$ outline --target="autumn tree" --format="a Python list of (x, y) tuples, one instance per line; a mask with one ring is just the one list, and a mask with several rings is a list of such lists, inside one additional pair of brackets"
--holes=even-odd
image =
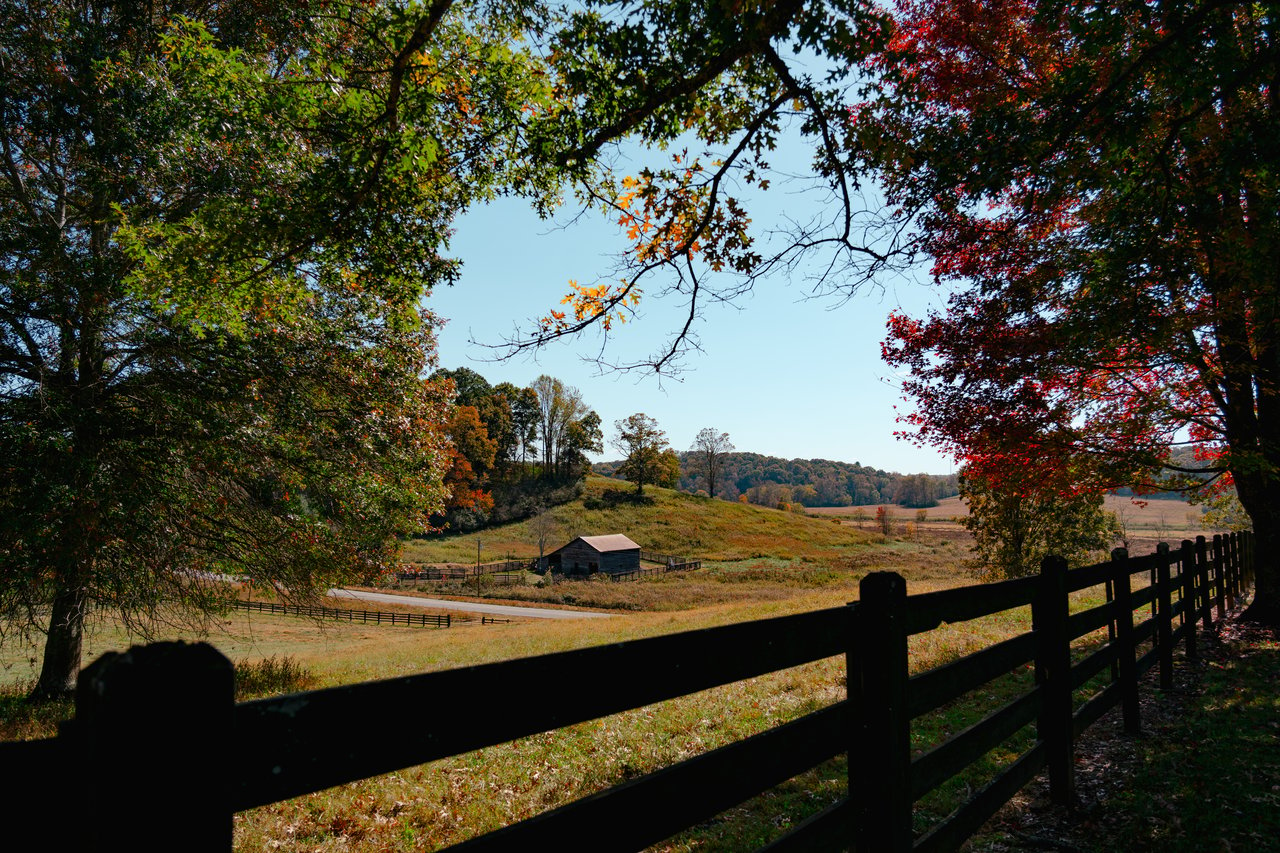
[(1022, 476), (1015, 477), (1003, 472), (998, 478), (988, 478), (973, 472), (961, 472), (961, 496), (970, 511), (962, 522), (974, 537), (975, 564), (984, 577), (995, 579), (1022, 577), (1039, 572), (1044, 558), (1050, 555), (1061, 556), (1074, 566), (1102, 557), (1116, 540), (1120, 529), (1115, 514), (1104, 510), (1102, 493), (1087, 489), (1073, 489), (1041, 481), (1034, 471), (1024, 471)]
[[(876, 61), (880, 90), (855, 110), (860, 152), (886, 174), (887, 192), (914, 221), (936, 277), (954, 289), (948, 310), (923, 319), (894, 316), (885, 352), (890, 362), (907, 370), (917, 436), (973, 464), (1003, 459), (1007, 472), (1085, 466), (1098, 485), (1205, 490), (1234, 487), (1257, 535), (1259, 563), (1252, 616), (1280, 622), (1280, 271), (1280, 174), (1274, 167), (1280, 120), (1274, 95), (1280, 60), (1276, 15), (1262, 5), (1191, 0), (1154, 4), (1122, 1), (1094, 4), (927, 0), (899, 3), (888, 48)], [(1191, 442), (1203, 467), (1184, 466), (1170, 449)]]
[(734, 451), (734, 447), (727, 432), (718, 432), (713, 428), (707, 427), (698, 432), (691, 448), (695, 461), (706, 479), (708, 495), (714, 498), (717, 494), (717, 478), (723, 467), (724, 455)]
[(894, 516), (890, 508), (885, 505), (879, 505), (875, 511), (875, 521), (877, 527), (884, 536), (891, 536)]
[(494, 387), (479, 373), (465, 367), (452, 370), (439, 370), (431, 376), (433, 380), (447, 379), (454, 385), (456, 405), (473, 409), (484, 428), (487, 438), (494, 443), (494, 460), (485, 468), (502, 467), (516, 455), (518, 439), (510, 403), (507, 394)]
[(451, 447), (449, 464), (444, 476), (444, 485), (447, 491), (442, 514), (432, 520), (442, 527), (468, 529), (483, 525), (494, 506), (493, 496), (488, 486), (488, 476), (495, 463), (497, 443), (490, 439), (476, 409), (471, 406), (456, 406), (447, 421), (445, 432)]
[(678, 487), (680, 478), (681, 469), (679, 456), (673, 448), (668, 447), (659, 454), (654, 476), (653, 484), (660, 487), (674, 489)]
[(663, 454), (668, 448), (665, 432), (659, 428), (656, 420), (642, 413), (637, 413), (615, 422), (616, 433), (611, 444), (625, 456), (622, 466), (617, 470), (619, 475), (637, 485), (637, 494), (643, 494), (644, 484), (656, 482), (664, 470)]

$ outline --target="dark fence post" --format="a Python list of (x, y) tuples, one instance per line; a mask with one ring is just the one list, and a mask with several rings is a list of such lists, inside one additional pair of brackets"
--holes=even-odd
[(1198, 645), (1196, 640), (1197, 602), (1195, 591), (1195, 559), (1192, 541), (1183, 539), (1180, 550), (1180, 569), (1179, 580), (1181, 584), (1182, 612), (1184, 626), (1186, 630), (1185, 640), (1187, 660), (1193, 662), (1198, 661)]
[(1226, 590), (1227, 584), (1226, 569), (1225, 538), (1220, 534), (1214, 534), (1213, 539), (1214, 554), (1213, 559), (1215, 582), (1215, 593), (1218, 621), (1221, 622), (1226, 617)]
[(849, 756), (850, 799), (858, 813), (854, 829), (858, 853), (908, 853), (912, 846), (912, 800), (910, 788), (910, 722), (907, 707), (908, 659), (906, 624), (906, 584), (900, 574), (876, 571), (861, 579), (860, 599), (854, 608), (854, 649), (850, 659), (849, 686), (859, 724), (854, 731)]
[[(81, 827), (84, 834), (79, 850), (170, 851), (174, 849), (225, 853), (232, 848), (233, 814), (230, 806), (234, 693), (234, 672), (230, 661), (210, 645), (168, 642), (134, 647), (124, 653), (107, 653), (81, 672), (76, 688), (76, 716), (68, 728), (82, 754), (81, 777), (83, 812), (67, 823)], [(68, 807), (82, 808), (73, 800)]]
[(1037, 725), (1037, 736), (1046, 746), (1051, 801), (1066, 806), (1074, 802), (1073, 708), (1071, 679), (1070, 639), (1068, 631), (1069, 602), (1067, 588), (1067, 562), (1062, 557), (1048, 556), (1042, 561), (1039, 589), (1033, 603), (1033, 630), (1037, 640), (1036, 663), (1036, 677), (1042, 692), (1042, 703)]
[(1156, 569), (1157, 575), (1157, 642), (1159, 651), (1160, 679), (1161, 690), (1170, 690), (1173, 686), (1172, 596), (1172, 588), (1170, 567), (1171, 561), (1169, 544), (1162, 542), (1157, 545)]
[[(1113, 578), (1108, 578), (1104, 584), (1105, 600), (1107, 605), (1111, 607), (1111, 617), (1107, 623), (1108, 643), (1112, 644), (1116, 643), (1116, 624), (1114, 602), (1115, 604), (1115, 586)], [(1110, 676), (1112, 681), (1119, 681), (1119, 671), (1117, 661), (1113, 659), (1110, 666)]]
[(1228, 608), (1234, 610), (1241, 592), (1240, 583), (1240, 539), (1237, 533), (1233, 532), (1227, 535), (1228, 575), (1229, 580), (1228, 591)]
[(1136, 652), (1130, 572), (1126, 549), (1119, 548), (1112, 551), (1112, 562), (1114, 569), (1115, 602), (1114, 607), (1117, 629), (1117, 645), (1119, 677), (1122, 700), (1124, 729), (1131, 734), (1139, 734), (1141, 728), (1137, 670), (1135, 656)]
[(1224, 537), (1227, 553), (1228, 587), (1227, 585), (1228, 608), (1233, 611), (1241, 591), (1240, 584), (1240, 561), (1239, 538), (1238, 534), (1233, 532)]
[(1211, 610), (1210, 566), (1207, 551), (1207, 541), (1205, 536), (1196, 536), (1196, 566), (1197, 586), (1199, 593), (1200, 618), (1205, 632), (1210, 631), (1214, 626)]

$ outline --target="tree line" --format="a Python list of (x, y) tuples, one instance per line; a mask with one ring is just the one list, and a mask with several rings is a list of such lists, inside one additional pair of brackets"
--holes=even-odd
[[(715, 497), (725, 500), (741, 500), (758, 505), (775, 507), (782, 503), (797, 504), (808, 507), (874, 505), (892, 503), (917, 508), (936, 506), (939, 500), (959, 494), (957, 475), (901, 474), (852, 463), (818, 459), (788, 459), (747, 452), (710, 452), (696, 443), (690, 450), (672, 452), (680, 467), (674, 486), (689, 493), (709, 494), (714, 478)], [(626, 460), (596, 463), (592, 468), (596, 473), (630, 479), (626, 473)]]

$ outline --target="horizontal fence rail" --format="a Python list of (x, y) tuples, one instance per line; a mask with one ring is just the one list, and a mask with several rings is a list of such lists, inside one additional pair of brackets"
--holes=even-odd
[[(537, 560), (512, 560), (483, 564), (446, 564), (410, 567), (406, 565), (394, 575), (398, 581), (426, 581), (475, 579), (479, 576), (485, 577), (486, 581), (500, 585), (523, 584), (526, 579), (525, 572), (541, 572)], [(603, 572), (611, 581), (627, 581), (663, 575), (667, 573), (700, 570), (703, 562), (685, 557), (641, 550), (640, 561), (657, 565), (616, 572)]]
[[(1134, 558), (1118, 549), (1106, 563), (1070, 571), (1058, 558), (1047, 558), (1038, 576), (907, 597), (902, 577), (881, 571), (863, 578), (859, 600), (850, 606), (483, 665), (234, 704), (231, 663), (206, 644), (159, 643), (103, 656), (80, 675), (75, 717), (51, 740), (0, 744), (0, 765), (24, 785), (0, 804), (2, 817), (48, 826), (65, 808), (66, 779), (78, 778), (85, 830), (47, 839), (68, 849), (169, 850), (177, 837), (188, 850), (230, 851), (233, 813), (834, 656), (845, 657), (848, 697), (787, 723), (452, 847), (459, 851), (522, 851), (533, 849), (641, 850), (841, 754), (848, 755), (847, 795), (763, 848), (769, 851), (857, 850), (863, 853), (955, 850), (1031, 779), (1046, 770), (1052, 800), (1074, 799), (1074, 740), (1109, 709), (1120, 705), (1125, 730), (1141, 730), (1138, 683), (1144, 672), (1158, 667), (1161, 686), (1171, 686), (1174, 646), (1194, 656), (1198, 632), (1212, 630), (1252, 583), (1253, 538), (1240, 532)], [(939, 667), (910, 676), (907, 639), (936, 627), (1029, 606), (1033, 629)], [(1027, 687), (962, 730), (912, 755), (912, 722), (1011, 673), (1027, 673)], [(947, 817), (921, 833), (913, 832), (914, 803), (1022, 732), (1035, 733), (1021, 752)], [(447, 725), (421, 725), (362, 740), (345, 734), (381, 731), (389, 708), (432, 708), (441, 696), (450, 696)], [(1105, 604), (1071, 613), (1070, 593), (1104, 586)], [(518, 715), (491, 698), (494, 684), (510, 695), (538, 695)], [(146, 832), (117, 817), (135, 811), (146, 803)], [(1072, 643), (1106, 629), (1096, 647)]]
[(447, 580), (472, 579), (478, 576), (529, 571), (537, 571), (537, 560), (508, 560), (478, 564), (468, 564), (454, 563), (429, 565), (405, 564), (396, 574), (397, 580)]
[(460, 617), (449, 614), (419, 614), (332, 608), (304, 605), (281, 604), (272, 602), (237, 600), (232, 602), (233, 608), (257, 612), (331, 619), (368, 624), (379, 624), (445, 628), (449, 627), (455, 622), (474, 621), (467, 617)]
[(424, 614), (383, 611), (372, 611), (242, 600), (235, 600), (230, 604), (233, 608), (257, 612), (331, 619), (368, 624), (447, 628), (457, 624), (468, 624), (478, 622), (482, 624), (509, 624), (512, 620), (483, 615), (479, 617), (468, 614), (453, 613), (435, 614)]

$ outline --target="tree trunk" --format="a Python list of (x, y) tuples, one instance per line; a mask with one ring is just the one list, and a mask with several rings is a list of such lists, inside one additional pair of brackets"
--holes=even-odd
[(1255, 541), (1255, 584), (1254, 597), (1243, 617), (1249, 621), (1272, 626), (1280, 626), (1280, 501), (1267, 492), (1280, 492), (1280, 483), (1276, 489), (1267, 489), (1269, 478), (1258, 476), (1237, 478), (1237, 488), (1240, 499), (1252, 522)]
[(73, 693), (80, 668), (83, 643), (83, 634), (87, 605), (87, 594), (83, 587), (60, 587), (54, 598), (40, 676), (30, 695), (31, 700), (43, 701), (65, 697)]

